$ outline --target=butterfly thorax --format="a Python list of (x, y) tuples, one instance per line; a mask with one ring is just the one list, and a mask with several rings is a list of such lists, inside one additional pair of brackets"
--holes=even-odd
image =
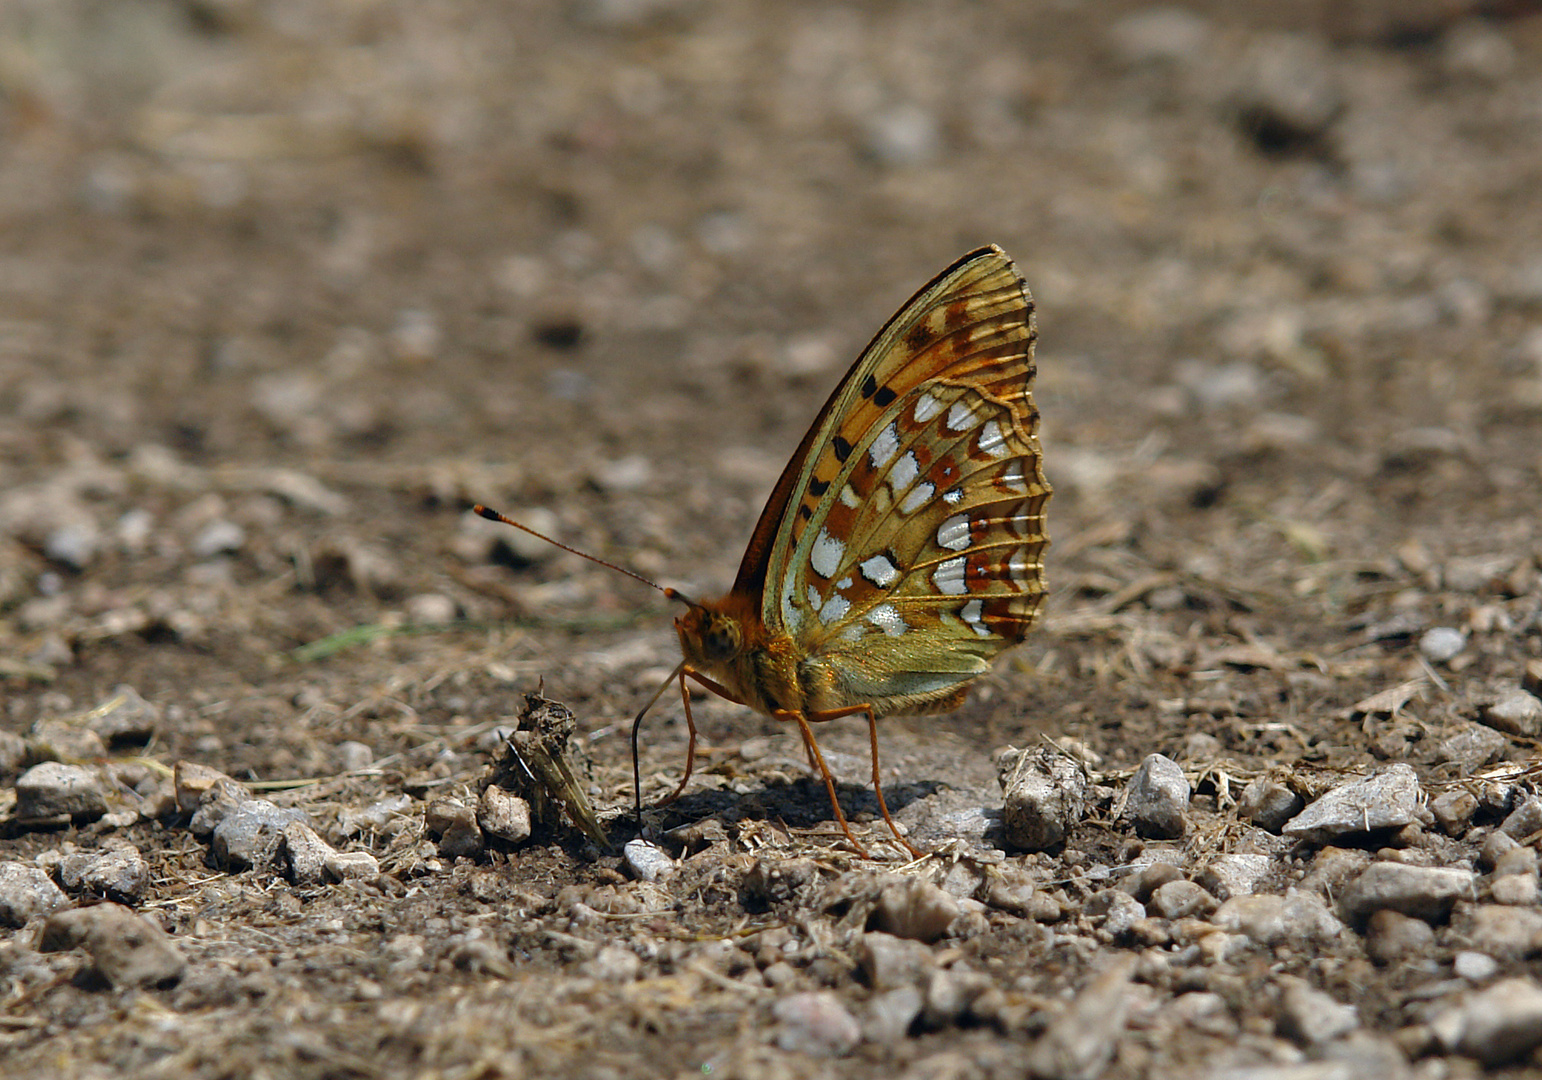
[(717, 600), (694, 604), (674, 621), (685, 661), (695, 671), (718, 683), (741, 703), (768, 716), (785, 711), (810, 712), (831, 708), (844, 703), (832, 700), (827, 680), (817, 678), (802, 664), (795, 643), (786, 635), (769, 633), (748, 599), (733, 592)]

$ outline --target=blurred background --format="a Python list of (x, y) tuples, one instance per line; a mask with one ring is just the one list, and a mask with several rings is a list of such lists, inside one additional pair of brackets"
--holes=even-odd
[[(975, 755), (1038, 724), (1087, 733), (1121, 697), (1116, 676), (1192, 669), (1201, 634), (1329, 651), (1393, 617), (1499, 632), (1470, 611), (1532, 588), (1542, 458), (1542, 19), (1535, 4), (1446, 0), (1273, 3), (707, 3), (700, 0), (581, 0), (552, 4), (363, 0), (6, 0), (0, 15), (0, 667), (10, 731), (93, 701), (125, 681), (169, 711), (168, 743), (224, 767), (274, 775), (330, 768), (344, 738), (384, 749), (401, 725), (479, 722), (540, 676), (597, 728), (633, 709), (671, 659), (665, 603), (634, 583), (466, 518), (466, 501), (487, 501), (596, 554), (702, 593), (727, 586), (764, 496), (826, 394), (871, 334), (911, 292), (968, 248), (994, 241), (1014, 256), (1037, 298), (1054, 595), (1045, 632), (987, 686), (965, 732)], [(354, 626), (441, 628), (465, 619), (478, 630), (395, 637), (297, 668), (281, 657)], [(1315, 701), (1351, 698), (1371, 676), (1351, 666), (1307, 689)], [(1452, 565), (1476, 585), (1466, 607), (1426, 590)], [(731, 740), (759, 722), (708, 706), (708, 734)], [(1282, 614), (1234, 621), (1267, 594)], [(1181, 702), (1152, 738), (1180, 739)], [(1460, 663), (1501, 663), (1476, 645)], [(1181, 689), (1134, 693), (1142, 708)]]

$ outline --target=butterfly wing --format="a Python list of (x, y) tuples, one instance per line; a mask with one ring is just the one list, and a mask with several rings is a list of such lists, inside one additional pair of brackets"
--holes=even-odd
[(780, 480), (752, 538), (733, 591), (760, 597), (760, 615), (769, 632), (790, 635), (803, 662), (805, 684), (822, 688), (820, 709), (869, 701), (882, 713), (919, 709), (944, 699), (986, 667), (991, 657), (1027, 634), (1042, 598), (1043, 510), (1050, 491), (1042, 472), (1031, 384), (1035, 333), (1031, 298), (1009, 257), (993, 246), (969, 253), (914, 296), (869, 344), (826, 403)]

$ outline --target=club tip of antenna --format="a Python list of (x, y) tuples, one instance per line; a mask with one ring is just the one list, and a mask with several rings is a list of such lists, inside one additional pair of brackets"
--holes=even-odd
[(482, 504), (478, 503), (473, 505), (472, 509), (474, 513), (484, 518), (491, 520), (499, 520), (503, 515), (496, 511)]

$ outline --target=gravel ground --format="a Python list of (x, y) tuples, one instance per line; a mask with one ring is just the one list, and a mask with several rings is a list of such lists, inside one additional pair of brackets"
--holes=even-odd
[[(1533, 2), (823, 4), (584, 0), (552, 5), (314, 0), (16, 0), (0, 8), (0, 1044), (7, 1080), (53, 1077), (1251, 1077), (1281, 1080), (1537, 1075), (1542, 1066), (1542, 772), (1542, 13)], [(694, 703), (704, 746), (686, 795), (635, 830), (627, 727), (677, 658), (668, 603), (633, 581), (474, 517), (484, 501), (574, 545), (695, 595), (726, 587), (774, 478), (844, 367), (905, 296), (961, 253), (990, 241), (1014, 256), (1038, 302), (1051, 591), (1042, 628), (980, 680), (957, 713), (881, 723), (884, 793), (922, 859), (892, 843), (870, 789), (865, 725), (832, 723), (820, 735), (866, 859), (847, 846), (794, 732), (710, 697)], [(665, 796), (684, 768), (685, 721), (667, 698), (642, 729), (644, 796)], [(561, 753), (595, 816), (584, 830), (524, 769), (540, 746)]]

